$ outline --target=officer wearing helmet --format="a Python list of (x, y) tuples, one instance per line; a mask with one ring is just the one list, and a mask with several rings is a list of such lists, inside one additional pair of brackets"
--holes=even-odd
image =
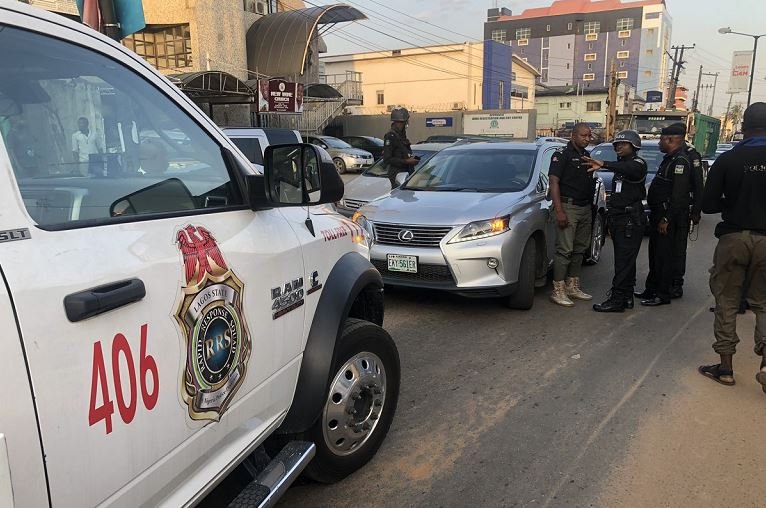
[(646, 197), (645, 183), (647, 172), (647, 162), (637, 155), (641, 147), (641, 139), (636, 131), (627, 130), (619, 132), (612, 143), (618, 158), (616, 162), (598, 160), (587, 157), (583, 158), (592, 165), (590, 171), (606, 169), (614, 172), (611, 191), (607, 205), (607, 220), (614, 247), (614, 256), (615, 272), (609, 297), (605, 302), (592, 306), (596, 312), (624, 312), (625, 308), (633, 309), (633, 293), (636, 281), (636, 261), (642, 242), (644, 227), (644, 216), (642, 200)]
[(418, 164), (419, 159), (412, 156), (409, 139), (407, 139), (406, 130), (407, 123), (409, 119), (409, 111), (405, 108), (396, 108), (391, 113), (391, 129), (384, 137), (383, 164), (387, 167), (388, 175), (392, 189), (398, 186), (395, 180), (397, 174), (403, 172), (412, 173), (414, 166)]

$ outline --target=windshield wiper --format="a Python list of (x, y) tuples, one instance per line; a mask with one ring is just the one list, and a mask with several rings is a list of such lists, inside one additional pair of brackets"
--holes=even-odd
[(480, 192), (480, 189), (476, 188), (468, 187), (435, 187), (431, 189), (438, 192)]

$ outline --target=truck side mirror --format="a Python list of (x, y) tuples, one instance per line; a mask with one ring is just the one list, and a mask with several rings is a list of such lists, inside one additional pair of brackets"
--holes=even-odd
[(264, 158), (264, 175), (248, 175), (248, 191), (251, 208), (255, 210), (274, 207), (304, 206), (336, 202), (342, 198), (344, 191), (344, 184), (337, 172), (330, 156), (322, 149), (310, 144), (287, 144), (266, 147)]
[(403, 185), (409, 175), (409, 173), (405, 172), (399, 172), (401, 173), (397, 173), (395, 177), (395, 181), (399, 187)]

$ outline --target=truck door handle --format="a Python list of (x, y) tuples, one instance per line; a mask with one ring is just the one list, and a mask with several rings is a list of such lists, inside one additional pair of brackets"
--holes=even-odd
[(143, 281), (137, 278), (124, 280), (106, 284), (68, 295), (64, 299), (64, 306), (67, 317), (70, 322), (78, 322), (86, 319), (118, 308), (141, 300), (145, 297), (146, 293)]

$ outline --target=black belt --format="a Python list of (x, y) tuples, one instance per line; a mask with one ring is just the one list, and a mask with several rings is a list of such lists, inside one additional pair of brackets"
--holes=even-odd
[(578, 206), (587, 206), (591, 204), (593, 202), (590, 200), (579, 200), (572, 198), (561, 196), (561, 201), (562, 205), (564, 203), (573, 205)]

